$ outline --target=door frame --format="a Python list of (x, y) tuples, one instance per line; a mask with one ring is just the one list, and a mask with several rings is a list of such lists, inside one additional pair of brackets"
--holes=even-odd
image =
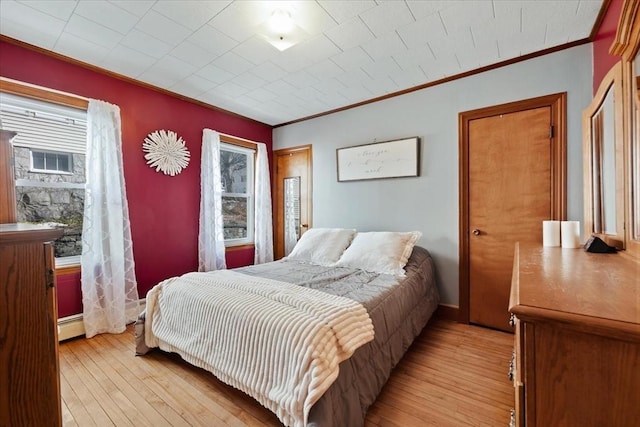
[(282, 226), (279, 215), (283, 214), (282, 209), (277, 198), (279, 182), (278, 157), (283, 156), (287, 156), (294, 153), (302, 151), (308, 151), (307, 178), (307, 187), (306, 189), (308, 196), (307, 210), (308, 214), (307, 229), (312, 227), (312, 218), (313, 196), (312, 191), (313, 185), (312, 172), (313, 168), (312, 145), (308, 144), (306, 145), (298, 146), (281, 149), (273, 151), (274, 169), (272, 185), (273, 193), (273, 200), (272, 213), (274, 221), (274, 257), (276, 254), (276, 250), (279, 239), (284, 238), (278, 234)]
[(459, 299), (458, 322), (465, 323), (470, 323), (470, 288), (469, 215), (469, 125), (472, 120), (480, 119), (497, 115), (544, 107), (551, 107), (551, 124), (550, 135), (552, 140), (551, 161), (551, 219), (558, 220), (566, 220), (567, 154), (567, 118), (566, 111), (567, 93), (563, 92), (469, 111), (459, 113), (459, 228)]

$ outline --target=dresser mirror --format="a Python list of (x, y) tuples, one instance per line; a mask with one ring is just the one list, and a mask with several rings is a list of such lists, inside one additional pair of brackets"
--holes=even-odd
[(300, 217), (300, 187), (301, 181), (299, 176), (294, 177), (288, 177), (284, 179), (284, 253), (284, 257), (290, 254), (300, 237), (301, 220)]
[[(610, 49), (610, 54), (621, 58), (602, 81), (593, 101), (583, 114), (584, 160), (585, 236), (589, 237), (592, 233), (599, 236), (609, 244), (625, 250), (622, 254), (640, 262), (640, 58), (640, 5), (638, 1), (624, 0), (614, 41)], [(615, 197), (615, 202), (611, 202), (611, 185), (609, 148), (610, 144), (606, 136), (610, 124), (607, 116), (609, 89), (613, 89), (613, 110)], [(611, 220), (610, 204), (614, 206), (615, 214), (615, 228)]]
[(640, 263), (640, 95), (638, 91), (640, 84), (640, 2), (625, 0), (623, 4), (615, 40), (610, 50), (611, 54), (621, 56), (621, 60), (625, 89), (624, 105), (625, 113), (625, 148), (624, 152), (625, 160), (625, 196), (624, 200), (626, 227), (625, 232), (625, 251)]
[(630, 153), (631, 161), (631, 172), (630, 177), (631, 191), (629, 203), (631, 207), (630, 213), (630, 231), (629, 236), (631, 241), (640, 242), (640, 54), (636, 51), (633, 68), (631, 83), (632, 117), (632, 129)]
[(620, 248), (624, 248), (624, 171), (623, 142), (624, 138), (623, 117), (623, 100), (622, 67), (620, 63), (610, 70), (603, 80), (592, 102), (584, 112), (583, 117), (585, 189), (585, 236), (597, 235), (611, 245)]

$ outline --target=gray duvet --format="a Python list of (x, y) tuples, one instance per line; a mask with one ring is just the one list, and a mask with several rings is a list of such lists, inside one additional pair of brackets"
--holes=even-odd
[[(351, 358), (341, 363), (339, 377), (310, 411), (308, 425), (315, 427), (357, 427), (363, 425), (367, 409), (374, 402), (395, 366), (436, 309), (439, 299), (436, 286), (432, 260), (427, 250), (416, 246), (405, 268), (407, 277), (401, 280), (391, 276), (347, 268), (325, 267), (284, 260), (236, 269), (236, 272), (297, 284), (358, 301), (366, 308), (373, 322), (375, 334), (374, 340), (358, 349)], [(136, 324), (136, 352), (141, 355), (149, 351), (144, 344), (144, 314)]]

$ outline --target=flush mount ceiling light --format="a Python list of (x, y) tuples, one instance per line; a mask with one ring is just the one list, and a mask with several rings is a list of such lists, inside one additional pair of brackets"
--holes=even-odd
[(307, 38), (308, 34), (295, 24), (290, 12), (283, 9), (274, 9), (271, 13), (268, 19), (260, 27), (260, 33), (263, 38), (280, 51), (283, 51), (300, 42)]
[(275, 33), (281, 33), (286, 34), (292, 31), (295, 25), (291, 16), (290, 12), (281, 9), (277, 9), (273, 11), (273, 12), (267, 22), (270, 29)]

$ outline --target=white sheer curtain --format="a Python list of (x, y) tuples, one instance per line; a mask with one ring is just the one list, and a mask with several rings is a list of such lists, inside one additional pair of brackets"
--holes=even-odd
[(82, 238), (83, 247), (81, 258), (81, 284), (83, 304), (83, 317), (86, 336), (89, 338), (100, 333), (120, 333), (124, 331), (127, 323), (135, 321), (139, 313), (137, 285), (135, 276), (131, 234), (123, 170), (120, 112), (119, 107), (102, 101), (89, 100), (87, 116), (86, 184)]
[(226, 268), (222, 207), (222, 185), (220, 163), (220, 134), (209, 129), (203, 129), (201, 171), (201, 193), (198, 248), (199, 256), (199, 271), (206, 271), (217, 270)]
[(254, 263), (257, 264), (273, 261), (273, 240), (272, 217), (271, 190), (268, 160), (266, 146), (264, 143), (258, 143), (255, 180), (255, 215), (254, 238), (255, 251), (254, 254)]

